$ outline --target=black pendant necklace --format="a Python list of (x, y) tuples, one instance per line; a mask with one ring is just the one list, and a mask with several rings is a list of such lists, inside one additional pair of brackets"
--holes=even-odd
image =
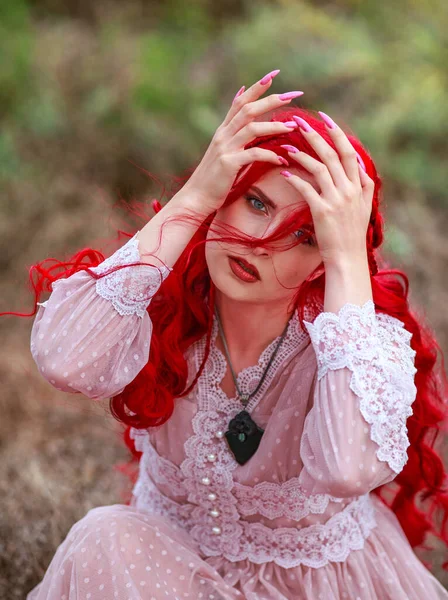
[[(251, 458), (258, 448), (263, 434), (264, 430), (255, 423), (247, 410), (240, 411), (229, 423), (228, 429), (225, 433), (226, 440), (235, 458), (240, 465), (244, 464)], [(288, 330), (289, 320), (273, 353), (258, 385), (254, 391), (250, 394), (241, 394), (238, 385), (237, 379), (231, 363), (228, 349), (222, 326), (216, 306), (215, 307), (215, 312), (228, 363), (230, 367), (232, 375), (238, 395), (242, 403), (245, 407), (252, 396), (256, 394), (260, 388)]]

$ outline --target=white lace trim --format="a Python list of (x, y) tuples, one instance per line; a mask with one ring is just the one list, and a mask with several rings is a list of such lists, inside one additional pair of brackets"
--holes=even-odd
[[(135, 266), (129, 269), (120, 269), (96, 281), (96, 292), (102, 297), (110, 301), (119, 314), (123, 316), (135, 314), (142, 319), (153, 297), (162, 283), (168, 276), (172, 270), (164, 265), (159, 268), (148, 264)], [(130, 240), (96, 267), (90, 268), (94, 272), (101, 275), (112, 267), (141, 262), (139, 250), (139, 241), (136, 237), (138, 231)]]
[[(217, 505), (210, 501), (203, 492), (209, 493), (212, 488), (200, 484), (188, 485), (192, 499), (186, 503), (179, 503), (162, 494), (149, 475), (145, 467), (145, 463), (142, 464), (138, 481), (133, 491), (133, 503), (139, 510), (168, 517), (175, 527), (179, 527), (189, 532), (205, 556), (223, 556), (234, 563), (246, 559), (257, 564), (273, 562), (284, 568), (292, 568), (302, 564), (314, 568), (320, 568), (331, 562), (344, 562), (352, 550), (362, 549), (366, 539), (376, 524), (373, 505), (368, 493), (350, 502), (343, 510), (328, 519), (324, 524), (320, 523), (301, 528), (290, 527), (270, 528), (258, 522), (251, 523), (234, 518), (236, 511), (236, 504), (225, 505), (222, 501)], [(210, 532), (217, 525), (222, 526), (223, 533), (219, 536)], [(220, 516), (211, 516), (211, 510), (219, 507)], [(221, 498), (218, 488), (214, 486), (213, 491)]]
[(294, 477), (280, 484), (265, 481), (257, 484), (253, 487), (245, 486), (235, 482), (233, 492), (238, 502), (238, 509), (242, 516), (259, 514), (271, 520), (282, 517), (286, 517), (293, 520), (298, 521), (311, 514), (323, 514), (327, 508), (330, 501), (340, 503), (344, 500), (327, 494), (307, 495), (302, 487), (298, 482), (298, 477)]
[[(130, 429), (137, 451), (142, 452), (139, 477), (133, 492), (135, 505), (142, 510), (167, 516), (178, 526), (188, 531), (206, 556), (222, 555), (232, 561), (247, 559), (257, 563), (273, 561), (287, 569), (302, 564), (318, 568), (332, 561), (344, 561), (352, 549), (360, 549), (375, 523), (368, 496), (357, 498), (323, 524), (316, 524), (302, 528), (294, 527), (270, 528), (260, 523), (251, 523), (241, 520), (242, 516), (258, 513), (269, 518), (285, 517), (296, 521), (310, 513), (322, 514), (331, 500), (340, 503), (347, 500), (319, 494), (306, 498), (295, 477), (281, 484), (270, 483), (260, 484), (253, 488), (233, 482), (231, 471), (237, 464), (223, 440), (215, 435), (227, 423), (227, 416), (213, 411), (196, 413), (192, 421), (195, 434), (185, 441), (185, 453), (187, 457), (179, 467), (157, 454), (150, 441), (148, 431)], [(179, 503), (165, 496), (157, 487), (161, 484), (167, 485), (170, 495), (178, 497)], [(218, 536), (213, 530), (214, 526), (221, 528)], [(210, 500), (210, 491), (217, 497)]]
[(353, 501), (340, 512), (330, 517), (325, 524), (315, 524), (302, 529), (286, 528), (271, 529), (259, 523), (252, 523), (242, 522), (244, 534), (242, 538), (242, 545), (235, 553), (225, 552), (224, 556), (230, 560), (235, 561), (247, 558), (252, 562), (260, 564), (270, 560), (282, 567), (291, 568), (300, 565), (315, 568), (321, 568), (331, 562), (344, 562), (352, 550), (358, 550), (364, 547), (365, 540), (376, 525), (374, 509), (368, 493)]
[[(230, 399), (222, 389), (220, 385), (226, 373), (227, 367), (227, 362), (222, 352), (216, 345), (216, 340), (218, 332), (218, 322), (214, 314), (212, 329), (210, 351), (208, 359), (204, 369), (204, 393), (200, 394), (199, 405), (200, 410), (215, 409), (228, 414), (239, 412), (242, 408), (240, 400), (236, 396)], [(246, 405), (246, 410), (250, 413), (254, 410), (274, 379), (280, 365), (290, 358), (302, 344), (305, 340), (309, 339), (308, 333), (301, 329), (298, 314), (298, 309), (296, 309), (290, 320), (284, 340), (271, 365), (263, 383), (258, 391)], [(277, 336), (265, 349), (260, 356), (256, 365), (245, 368), (237, 376), (238, 387), (243, 394), (249, 394), (256, 388), (279, 341), (281, 336)], [(205, 352), (205, 339), (201, 341), (199, 352)]]
[[(281, 483), (269, 482), (262, 482), (252, 487), (235, 482), (232, 492), (238, 502), (238, 511), (244, 516), (258, 514), (271, 520), (282, 517), (297, 521), (301, 520), (311, 514), (323, 514), (328, 506), (329, 502), (340, 503), (348, 499), (344, 499), (325, 494), (307, 495), (302, 487), (298, 482), (298, 476)], [(185, 479), (179, 467), (169, 460), (159, 455), (152, 445), (147, 431), (132, 429), (131, 434), (136, 450), (142, 452), (141, 463), (144, 470), (155, 484), (168, 486), (171, 494), (178, 497), (186, 497), (188, 493), (188, 487), (185, 483)]]
[(131, 428), (130, 437), (134, 440), (134, 444), (137, 451), (143, 453), (140, 462), (140, 469), (144, 470), (156, 484), (169, 486), (170, 493), (175, 496), (186, 497), (188, 492), (184, 482), (184, 477), (179, 467), (169, 460), (159, 455), (151, 443), (147, 430), (138, 430)]
[(415, 352), (410, 345), (411, 333), (404, 329), (404, 324), (394, 317), (380, 313), (376, 315), (373, 301), (369, 300), (362, 307), (348, 303), (341, 308), (338, 314), (327, 312), (320, 313), (313, 323), (304, 321), (316, 353), (318, 364), (318, 381), (329, 371), (346, 367), (353, 372), (349, 387), (360, 399), (360, 411), (366, 422), (371, 425), (370, 438), (379, 445), (376, 454), (379, 460), (386, 461), (395, 472), (400, 473), (407, 461), (407, 449), (409, 445), (406, 423), (407, 418), (413, 414), (411, 406), (416, 397), (417, 389), (414, 383), (414, 375), (417, 370), (414, 365)]

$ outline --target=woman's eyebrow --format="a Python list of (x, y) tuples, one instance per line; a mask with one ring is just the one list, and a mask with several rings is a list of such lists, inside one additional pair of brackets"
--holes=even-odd
[(254, 185), (249, 188), (259, 194), (264, 201), (274, 209), (277, 209), (278, 207), (273, 200), (268, 197), (261, 189)]

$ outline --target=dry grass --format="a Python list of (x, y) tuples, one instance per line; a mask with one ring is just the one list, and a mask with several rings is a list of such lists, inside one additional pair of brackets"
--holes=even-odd
[(128, 479), (111, 468), (115, 464), (129, 458), (128, 452), (120, 442), (121, 426), (107, 414), (107, 405), (93, 403), (81, 395), (68, 396), (53, 389), (39, 375), (32, 359), (25, 351), (26, 331), (22, 326), (22, 338), (3, 336), (0, 356), (2, 389), (0, 435), (0, 495), (3, 501), (0, 515), (0, 598), (7, 600), (20, 599), (42, 578), (55, 551), (73, 524), (91, 508), (123, 501), (123, 492), (129, 491)]

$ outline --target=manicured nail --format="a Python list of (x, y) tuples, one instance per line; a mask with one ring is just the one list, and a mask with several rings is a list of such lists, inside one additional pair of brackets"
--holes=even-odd
[(318, 111), (318, 112), (324, 121), (328, 126), (331, 129), (335, 129), (337, 128), (337, 124), (327, 115), (323, 112), (322, 111)]
[(283, 122), (284, 125), (288, 127), (295, 128), (297, 128), (298, 124), (294, 121), (286, 121), (288, 122)]
[(309, 124), (302, 118), (295, 115), (293, 115), (293, 118), (302, 129), (307, 132), (313, 131), (313, 130)]
[(304, 94), (304, 92), (302, 91), (293, 91), (289, 92), (281, 94), (278, 96), (281, 101), (286, 101), (300, 96)]
[(279, 173), (287, 178), (291, 177), (292, 175), (289, 171), (285, 170), (284, 170)]
[(259, 82), (261, 85), (265, 85), (271, 81), (280, 71), (281, 70), (274, 70), (264, 76)]
[(238, 97), (243, 93), (244, 93), (245, 89), (245, 86), (242, 86), (235, 96), (232, 102), (232, 105)]
[(289, 152), (293, 153), (297, 153), (298, 151), (299, 150), (295, 147), (291, 145), (281, 145), (280, 147), (284, 148), (285, 149)]
[(358, 152), (356, 152), (358, 161), (362, 169), (367, 173), (366, 167), (364, 162), (362, 158), (361, 157)]
[(282, 156), (278, 156), (279, 162), (284, 165), (287, 166), (289, 166), (289, 162), (283, 157)]

